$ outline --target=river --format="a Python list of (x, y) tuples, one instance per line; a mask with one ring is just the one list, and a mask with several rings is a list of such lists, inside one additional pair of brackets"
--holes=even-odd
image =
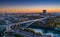
[(44, 35), (50, 35), (54, 37), (60, 37), (60, 31), (52, 30), (40, 29), (34, 29), (34, 28), (32, 29), (36, 32), (40, 32)]

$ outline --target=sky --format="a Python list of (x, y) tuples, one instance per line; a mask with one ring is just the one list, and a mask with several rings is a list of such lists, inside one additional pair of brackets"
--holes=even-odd
[(19, 12), (28, 13), (35, 12), (33, 13), (42, 12), (42, 10), (45, 10), (50, 13), (55, 13), (53, 12), (57, 13), (55, 12), (60, 12), (60, 0), (0, 0), (0, 12)]

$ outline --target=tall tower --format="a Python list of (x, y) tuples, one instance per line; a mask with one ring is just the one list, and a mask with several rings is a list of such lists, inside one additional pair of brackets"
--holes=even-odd
[(46, 14), (46, 10), (43, 10), (43, 14), (45, 15)]

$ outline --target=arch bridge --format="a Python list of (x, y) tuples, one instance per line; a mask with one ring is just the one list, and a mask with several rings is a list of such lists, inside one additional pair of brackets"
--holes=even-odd
[(11, 31), (13, 26), (14, 28), (15, 26), (19, 27), (26, 28), (33, 24), (35, 22), (40, 21), (44, 24), (45, 24), (45, 20), (48, 18), (46, 17), (47, 18), (43, 18), (32, 20), (21, 22), (11, 24), (6, 26), (6, 31)]

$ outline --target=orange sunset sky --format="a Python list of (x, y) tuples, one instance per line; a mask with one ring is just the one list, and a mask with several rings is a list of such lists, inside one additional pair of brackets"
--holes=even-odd
[(42, 10), (47, 10), (47, 12), (60, 12), (60, 8), (29, 8), (25, 7), (27, 8), (6, 8), (0, 9), (0, 12), (22, 12), (27, 13), (36, 12), (34, 13), (39, 12), (37, 13), (42, 12)]

